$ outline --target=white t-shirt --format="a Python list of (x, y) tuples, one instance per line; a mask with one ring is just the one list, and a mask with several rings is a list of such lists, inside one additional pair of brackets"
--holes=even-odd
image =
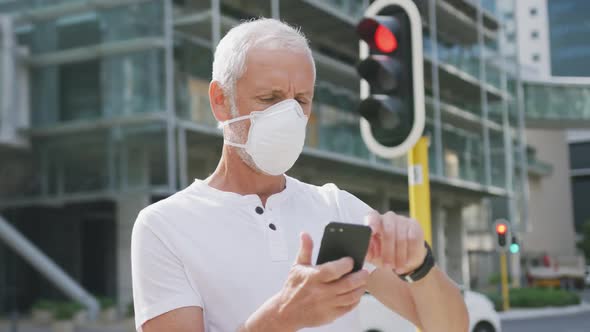
[[(268, 299), (281, 289), (299, 250), (299, 234), (303, 231), (310, 233), (314, 243), (312, 259), (315, 264), (325, 225), (332, 221), (361, 223), (371, 208), (353, 195), (330, 184), (319, 187), (301, 182), (286, 175), (286, 188), (281, 192), (269, 197), (264, 209), (258, 195), (243, 195), (217, 190), (198, 180), (185, 189), (140, 211), (133, 229), (131, 248), (132, 252), (132, 272), (136, 327), (141, 332), (141, 325), (150, 319), (174, 309), (189, 306), (203, 307), (205, 332), (233, 332)], [(360, 330), (358, 312), (357, 308), (330, 324), (304, 331), (332, 331), (343, 332)], [(368, 263), (365, 268), (373, 270)]]

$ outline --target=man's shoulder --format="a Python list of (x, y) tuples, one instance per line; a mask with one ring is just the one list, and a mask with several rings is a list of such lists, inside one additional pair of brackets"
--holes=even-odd
[(356, 196), (345, 190), (341, 189), (334, 183), (327, 183), (320, 186), (296, 180), (300, 183), (300, 187), (312, 194), (307, 196), (312, 198), (317, 202), (318, 200), (329, 206), (337, 209), (342, 217), (343, 218), (351, 218), (357, 220), (359, 216), (363, 216), (373, 209)]
[(337, 204), (341, 198), (343, 194), (349, 194), (344, 190), (340, 189), (336, 184), (332, 183), (326, 183), (322, 185), (319, 185), (308, 183), (292, 178), (296, 182), (296, 186), (306, 194), (306, 196), (311, 196), (315, 199), (319, 199), (329, 204)]
[(175, 193), (168, 197), (153, 203), (142, 209), (136, 222), (146, 223), (153, 228), (154, 227), (158, 227), (162, 223), (179, 222), (191, 215), (198, 213), (204, 209), (207, 204), (207, 200), (196, 190), (190, 186)]

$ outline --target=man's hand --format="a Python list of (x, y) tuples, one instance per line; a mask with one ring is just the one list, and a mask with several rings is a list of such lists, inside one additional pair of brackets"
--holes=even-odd
[(391, 269), (397, 274), (403, 274), (411, 272), (418, 268), (423, 262), (427, 252), (424, 246), (424, 234), (420, 226), (415, 220), (388, 212), (382, 215), (376, 211), (372, 211), (365, 219), (365, 224), (372, 228), (372, 235), (366, 260), (377, 267)]
[[(242, 331), (257, 331), (270, 330), (293, 331), (306, 327), (320, 326), (331, 322), (350, 311), (357, 306), (366, 289), (368, 277), (368, 273), (365, 269), (349, 274), (353, 268), (353, 259), (348, 257), (316, 266), (312, 266), (311, 260), (313, 244), (310, 236), (306, 233), (302, 233), (300, 250), (296, 261), (292, 266), (282, 290), (275, 296), (265, 303), (258, 311), (253, 314), (243, 326)], [(274, 316), (277, 323), (271, 328), (268, 322)]]

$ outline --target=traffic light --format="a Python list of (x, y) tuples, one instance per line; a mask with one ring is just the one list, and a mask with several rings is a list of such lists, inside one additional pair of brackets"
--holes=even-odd
[(368, 7), (364, 18), (357, 24), (357, 32), (360, 38), (359, 51), (360, 63), (356, 66), (361, 79), (360, 103), (358, 111), (361, 117), (360, 122), (362, 136), (369, 150), (384, 158), (392, 158), (404, 154), (415, 144), (422, 134), (424, 126), (424, 96), (422, 42), (422, 28), (420, 15), (414, 3), (410, 0), (378, 0)]
[(507, 221), (501, 219), (497, 221), (496, 221), (494, 225), (494, 229), (497, 241), (497, 245), (500, 250), (505, 250), (507, 245), (507, 239), (509, 235), (509, 227)]
[(520, 249), (520, 246), (517, 240), (516, 236), (513, 235), (510, 247), (510, 251), (512, 254), (516, 254), (519, 253)]

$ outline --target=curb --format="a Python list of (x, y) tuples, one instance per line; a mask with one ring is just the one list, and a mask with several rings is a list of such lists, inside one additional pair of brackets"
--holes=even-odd
[(550, 307), (534, 309), (512, 309), (506, 312), (499, 312), (498, 314), (499, 318), (503, 321), (547, 317), (548, 317), (577, 314), (586, 312), (590, 312), (590, 303), (583, 302), (579, 305), (570, 306), (562, 307)]

